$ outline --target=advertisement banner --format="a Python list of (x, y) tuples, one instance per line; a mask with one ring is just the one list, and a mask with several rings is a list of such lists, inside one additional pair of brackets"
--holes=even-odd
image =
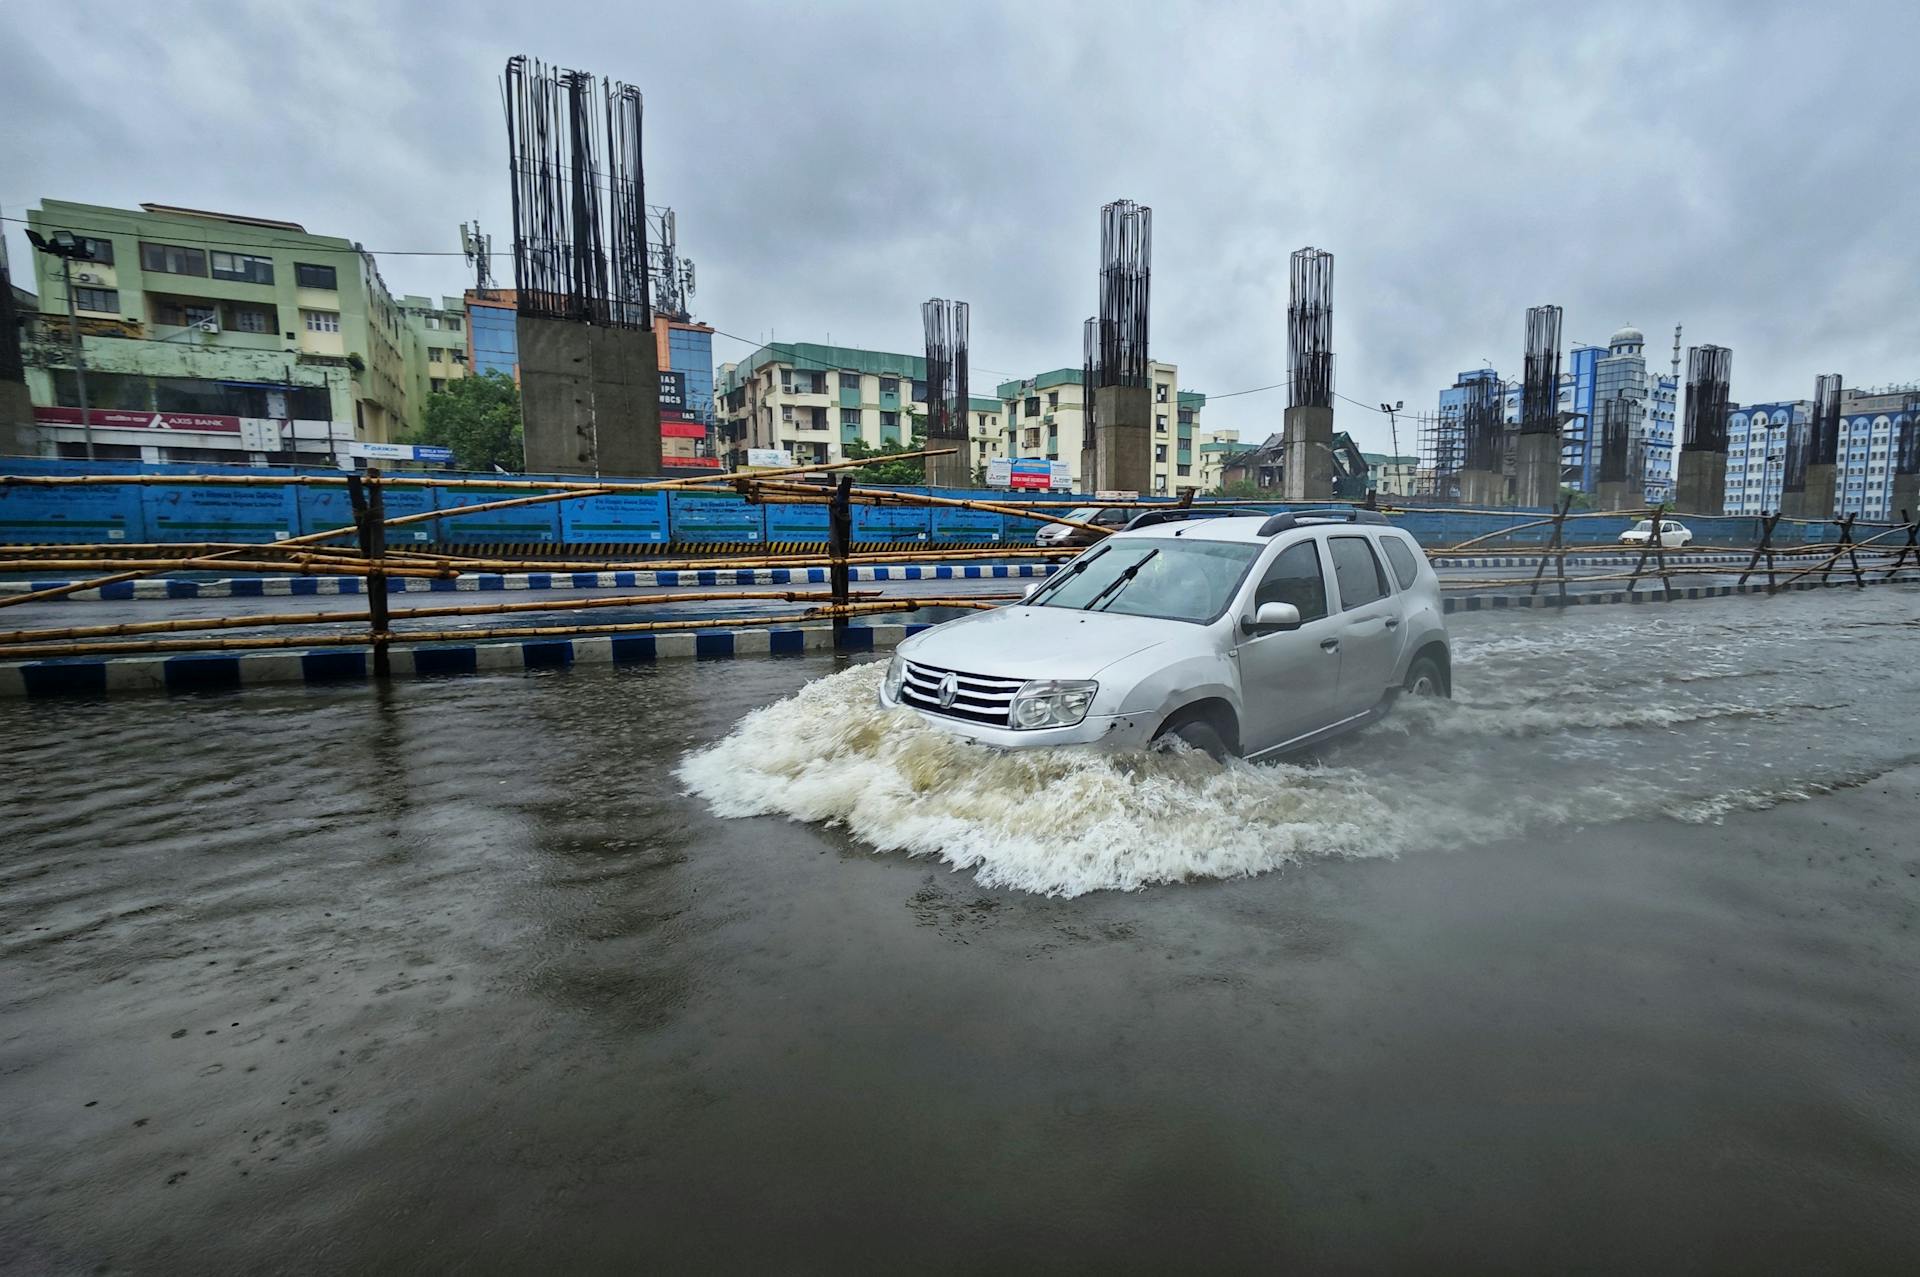
[(1010, 461), (1009, 487), (1018, 490), (1046, 490), (1052, 488), (1055, 464), (1044, 458), (1017, 458)]
[[(458, 544), (555, 542), (558, 538), (560, 502), (490, 511), (474, 515), (432, 521), (439, 530), (432, 540)], [(537, 494), (531, 490), (483, 487), (433, 488), (438, 509), (450, 509)]]
[(589, 497), (560, 504), (560, 517), (564, 540), (570, 543), (639, 543), (664, 544), (669, 538), (666, 492), (653, 492)]
[[(295, 488), (301, 535), (352, 527), (354, 516), (346, 487), (302, 487)], [(409, 486), (383, 487), (383, 502), (388, 519), (437, 509), (433, 489)], [(386, 537), (388, 545), (407, 546), (435, 540), (435, 520), (387, 528)], [(349, 529), (335, 544), (357, 544), (355, 533)]]
[[(90, 486), (80, 487), (0, 487), (0, 544), (62, 544), (146, 541), (140, 487)], [(8, 459), (7, 469), (24, 469)]]
[[(241, 430), (241, 418), (235, 416), (96, 409), (88, 409), (86, 424), (99, 428), (239, 434)], [(81, 426), (80, 409), (71, 407), (38, 407), (34, 408), (35, 420), (45, 424)]]
[(828, 538), (828, 512), (825, 504), (773, 504), (763, 507), (767, 541), (773, 544), (788, 542), (812, 542), (825, 543)]
[(146, 526), (154, 541), (226, 541), (256, 543), (283, 540), (299, 534), (299, 517), (294, 486), (232, 487), (182, 484), (145, 487), (143, 504)]
[(853, 506), (852, 511), (852, 540), (858, 542), (926, 541), (930, 535), (929, 510), (925, 507), (883, 506)]
[(659, 408), (663, 419), (680, 416), (685, 410), (685, 375), (684, 371), (660, 370), (658, 374), (659, 382)]
[(683, 492), (672, 492), (669, 499), (671, 538), (677, 542), (704, 543), (761, 543), (764, 539), (762, 507), (750, 504), (739, 496)]

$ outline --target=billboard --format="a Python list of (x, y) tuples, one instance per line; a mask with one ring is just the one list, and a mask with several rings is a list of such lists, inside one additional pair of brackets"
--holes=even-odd
[(662, 418), (678, 418), (684, 413), (686, 405), (686, 379), (684, 371), (659, 370), (659, 407)]

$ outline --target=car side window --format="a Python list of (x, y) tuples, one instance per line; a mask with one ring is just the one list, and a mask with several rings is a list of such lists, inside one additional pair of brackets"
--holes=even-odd
[(1386, 596), (1389, 591), (1383, 570), (1367, 539), (1363, 537), (1342, 536), (1330, 538), (1328, 542), (1338, 588), (1342, 610), (1348, 610), (1374, 602)]
[(1260, 581), (1255, 594), (1255, 608), (1270, 602), (1287, 603), (1297, 607), (1303, 624), (1328, 616), (1328, 604), (1321, 562), (1314, 540), (1305, 540), (1288, 547), (1277, 556)]
[(1418, 564), (1413, 553), (1402, 539), (1396, 536), (1381, 536), (1380, 541), (1401, 588), (1406, 589), (1412, 586), (1418, 575)]
[(1095, 521), (1099, 526), (1120, 526), (1129, 521), (1134, 512), (1123, 509), (1108, 509), (1101, 512)]

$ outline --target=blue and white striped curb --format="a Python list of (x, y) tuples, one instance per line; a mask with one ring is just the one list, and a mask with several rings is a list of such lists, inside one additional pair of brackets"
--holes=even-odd
[[(725, 630), (442, 645), (396, 646), (389, 653), (394, 677), (420, 677), (565, 668), (577, 664), (646, 664), (679, 658), (718, 659), (752, 656), (787, 656), (820, 651), (869, 651), (890, 648), (929, 625), (850, 625), (837, 638), (831, 626)], [(217, 691), (266, 684), (362, 683), (370, 679), (371, 657), (366, 648), (346, 647), (310, 651), (75, 659), (0, 665), (0, 696), (35, 697), (138, 690)]]
[[(828, 650), (862, 651), (887, 649), (929, 626), (925, 624), (850, 625), (837, 639), (831, 626), (723, 630), (392, 648), (391, 665), (394, 675), (423, 677), (554, 669), (580, 664), (641, 664), (680, 658), (719, 659), (754, 656), (787, 656)], [(146, 690), (177, 692), (233, 690), (262, 684), (354, 684), (368, 681), (372, 662), (367, 648), (344, 647), (301, 652), (114, 657), (0, 664), (0, 697), (38, 697)], [(1554, 593), (1536, 595), (1476, 595), (1444, 599), (1446, 613), (1554, 609), (1561, 605)], [(1666, 598), (1663, 590), (1570, 593), (1567, 606), (1660, 603)], [(1763, 584), (1743, 586), (1679, 587), (1672, 592), (1675, 600), (1702, 600), (1766, 592)], [(1821, 589), (1819, 581), (1783, 583), (1782, 590)], [(1920, 575), (1907, 575), (1890, 583), (1920, 585)]]
[[(482, 592), (563, 589), (829, 584), (829, 568), (719, 569), (498, 574), (472, 573), (454, 579), (388, 578), (388, 593)], [(251, 577), (200, 581), (178, 580), (139, 580), (78, 591), (63, 598), (79, 601), (149, 600), (283, 596), (346, 595), (365, 593), (362, 579), (354, 577)], [(849, 568), (852, 582), (1029, 578), (1049, 576), (1059, 566), (1052, 563), (1021, 564), (897, 565)], [(71, 581), (39, 580), (24, 582), (0, 582), (0, 594), (16, 594), (66, 586)]]

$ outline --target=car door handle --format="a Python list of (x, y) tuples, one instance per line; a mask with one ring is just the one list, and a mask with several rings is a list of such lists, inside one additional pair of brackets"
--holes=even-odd
[(1399, 624), (1399, 619), (1392, 617), (1387, 617), (1384, 622), (1385, 628), (1390, 631), (1396, 629)]
[(1330, 653), (1337, 652), (1339, 645), (1339, 639), (1329, 638), (1321, 640), (1319, 645), (1322, 650)]

